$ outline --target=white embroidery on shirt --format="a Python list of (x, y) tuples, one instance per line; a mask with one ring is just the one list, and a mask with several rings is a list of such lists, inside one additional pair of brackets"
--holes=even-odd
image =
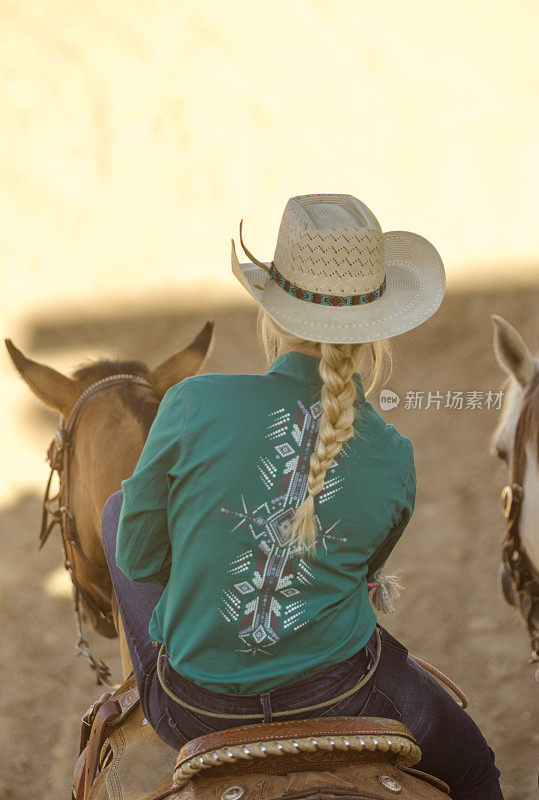
[[(295, 510), (306, 496), (309, 461), (318, 439), (318, 421), (322, 413), (321, 403), (317, 402), (308, 408), (299, 400), (293, 414), (282, 408), (270, 413), (266, 437), (271, 444), (271, 452), (259, 457), (258, 476), (269, 497), (256, 508), (251, 508), (242, 495), (240, 510), (222, 506), (221, 512), (236, 522), (231, 532), (247, 527), (258, 547), (243, 552), (229, 564), (228, 573), (238, 579), (223, 591), (220, 613), (227, 623), (238, 625), (238, 636), (243, 646), (238, 651), (253, 655), (266, 653), (279, 641), (282, 631), (288, 629), (298, 630), (308, 624), (307, 603), (301, 596), (303, 587), (311, 586), (315, 579), (314, 572), (295, 546), (289, 542), (287, 531)], [(331, 499), (341, 490), (343, 479), (336, 475), (339, 465), (337, 460), (329, 470), (325, 486), (318, 499), (322, 503)], [(324, 530), (319, 523), (319, 543), (326, 553), (330, 544), (344, 545), (347, 539), (333, 533), (341, 520)], [(346, 444), (340, 453), (345, 454)]]

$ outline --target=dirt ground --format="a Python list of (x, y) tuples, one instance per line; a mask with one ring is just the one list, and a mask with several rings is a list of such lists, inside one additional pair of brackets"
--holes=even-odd
[[(521, 619), (502, 600), (497, 583), (500, 537), (503, 527), (498, 498), (506, 474), (487, 450), (498, 414), (495, 410), (407, 409), (403, 400), (407, 391), (486, 391), (498, 389), (503, 381), (492, 354), (489, 313), (500, 313), (516, 324), (534, 351), (538, 348), (537, 311), (539, 292), (536, 287), (483, 293), (451, 291), (436, 317), (398, 341), (394, 374), (388, 386), (403, 398), (398, 408), (384, 415), (414, 442), (418, 481), (416, 510), (409, 527), (391, 559), (391, 567), (402, 576), (406, 589), (395, 614), (382, 622), (414, 652), (449, 673), (471, 698), (469, 710), (495, 751), (502, 776), (506, 800), (529, 800), (537, 794), (537, 686), (527, 662), (528, 644)], [(0, 608), (1, 654), (0, 800), (67, 800), (77, 748), (80, 716), (99, 691), (86, 664), (73, 656), (74, 625), (69, 600), (57, 571), (60, 564), (59, 541), (51, 541), (40, 554), (36, 546), (40, 515), (40, 496), (32, 486), (1, 510)], [(140, 314), (79, 317), (76, 321), (56, 317), (55, 322), (33, 320), (21, 344), (30, 355), (57, 364), (65, 358), (66, 342), (93, 357), (116, 350), (123, 356), (143, 358), (153, 365), (186, 340), (206, 318), (213, 315), (217, 324), (217, 343), (208, 366), (208, 371), (257, 371), (263, 367), (254, 336), (255, 312), (245, 305), (193, 311), (187, 303), (175, 313), (157, 307)], [(21, 410), (29, 429), (44, 446), (53, 435), (56, 418), (30, 397)], [(120, 676), (116, 643), (92, 639), (96, 652), (111, 664), (115, 677)]]

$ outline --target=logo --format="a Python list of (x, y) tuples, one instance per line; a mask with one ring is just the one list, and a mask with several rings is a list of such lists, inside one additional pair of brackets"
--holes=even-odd
[(388, 389), (383, 389), (380, 393), (379, 399), (379, 403), (382, 410), (387, 411), (391, 410), (399, 405), (400, 399), (399, 395), (392, 391)]

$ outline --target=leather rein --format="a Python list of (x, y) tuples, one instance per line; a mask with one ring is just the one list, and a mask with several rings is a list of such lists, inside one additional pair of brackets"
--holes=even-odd
[[(64, 565), (70, 577), (73, 591), (73, 607), (75, 616), (77, 637), (75, 645), (76, 654), (86, 657), (96, 675), (97, 683), (110, 685), (110, 670), (106, 663), (93, 655), (83, 632), (84, 622), (91, 618), (94, 628), (101, 627), (101, 632), (110, 637), (117, 635), (114, 623), (112, 600), (112, 587), (110, 595), (100, 587), (110, 579), (107, 567), (93, 561), (83, 552), (74, 516), (70, 509), (70, 461), (73, 449), (74, 435), (83, 410), (94, 398), (123, 384), (129, 383), (149, 387), (155, 392), (155, 388), (146, 379), (130, 374), (115, 374), (96, 381), (81, 394), (60, 426), (47, 452), (47, 458), (50, 464), (50, 473), (47, 483), (43, 502), (41, 528), (39, 538), (39, 549), (43, 547), (53, 529), (59, 526), (64, 556)], [(101, 603), (97, 601), (81, 583), (82, 575), (100, 597)], [(50, 497), (54, 474), (58, 475), (59, 490), (55, 496)]]
[(523, 489), (525, 462), (525, 436), (528, 412), (528, 403), (535, 392), (539, 391), (539, 372), (532, 380), (524, 395), (522, 407), (516, 428), (513, 449), (511, 483), (505, 486), (501, 493), (502, 509), (507, 522), (505, 531), (501, 541), (503, 545), (503, 560), (509, 567), (515, 588), (519, 595), (521, 611), (525, 619), (531, 644), (531, 654), (530, 663), (539, 663), (539, 634), (533, 622), (535, 609), (539, 604), (539, 576), (533, 564), (523, 548), (520, 533), (520, 516), (524, 493)]

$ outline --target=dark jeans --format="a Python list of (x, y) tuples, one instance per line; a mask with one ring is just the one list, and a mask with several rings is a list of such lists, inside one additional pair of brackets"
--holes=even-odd
[[(426, 671), (409, 658), (406, 648), (381, 627), (382, 649), (380, 662), (373, 678), (349, 698), (313, 714), (317, 716), (353, 716), (360, 715), (386, 717), (399, 720), (411, 730), (422, 751), (422, 760), (416, 767), (445, 781), (450, 786), (452, 800), (503, 800), (493, 754), (475, 723)], [(117, 567), (115, 559), (116, 534), (123, 493), (117, 492), (107, 500), (102, 516), (103, 544), (110, 569), (144, 713), (162, 740), (178, 750), (188, 740), (212, 731), (244, 724), (241, 720), (215, 718), (190, 712), (169, 698), (160, 685), (156, 672), (157, 651), (149, 635), (149, 623), (154, 608), (163, 591), (156, 586), (132, 582)], [(263, 714), (267, 722), (277, 710), (298, 709), (297, 718), (304, 716), (300, 708), (327, 700), (343, 693), (355, 685), (375, 655), (376, 647), (374, 635), (364, 649), (344, 662), (259, 695), (235, 695), (214, 693), (181, 676), (166, 661), (165, 676), (174, 693), (192, 705), (220, 713), (243, 714)]]

